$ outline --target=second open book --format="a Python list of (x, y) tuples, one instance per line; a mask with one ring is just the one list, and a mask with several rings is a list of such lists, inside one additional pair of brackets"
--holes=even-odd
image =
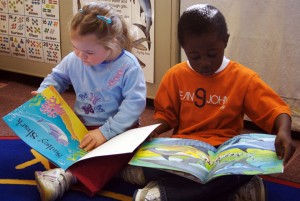
[(238, 135), (222, 144), (218, 149), (206, 143), (194, 140), (173, 138), (157, 138), (149, 142), (145, 142), (138, 150), (130, 162), (131, 165), (162, 169), (196, 181), (202, 183), (206, 183), (211, 180), (220, 176), (236, 174), (253, 175), (279, 173), (283, 173), (283, 161), (278, 159), (275, 151), (274, 142), (276, 136), (267, 134), (255, 133)]

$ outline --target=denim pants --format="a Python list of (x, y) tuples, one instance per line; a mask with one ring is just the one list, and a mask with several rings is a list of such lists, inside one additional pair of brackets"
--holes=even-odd
[(186, 178), (170, 173), (161, 170), (150, 168), (143, 168), (146, 181), (157, 181), (158, 183), (162, 201), (208, 201), (230, 201), (233, 195), (238, 188), (244, 184), (250, 181), (253, 176), (251, 175), (236, 175), (222, 176), (215, 179), (205, 184), (201, 184)]

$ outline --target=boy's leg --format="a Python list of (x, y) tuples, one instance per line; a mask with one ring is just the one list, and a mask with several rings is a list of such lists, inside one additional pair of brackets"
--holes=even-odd
[[(174, 201), (187, 200), (192, 201), (201, 199), (201, 201), (210, 200), (226, 200), (225, 197), (233, 197), (228, 195), (232, 195), (239, 187), (246, 183), (250, 181), (253, 176), (243, 175), (237, 175), (223, 176), (215, 179), (205, 184), (201, 184), (197, 182), (166, 172), (154, 169), (148, 168), (143, 168), (146, 181), (158, 181), (157, 183), (159, 187), (162, 199), (162, 200), (170, 200)], [(164, 197), (167, 199), (163, 199)]]
[(247, 183), (240, 187), (233, 196), (233, 201), (250, 201), (254, 200), (257, 201), (264, 201), (267, 199), (267, 195), (265, 190), (265, 186), (263, 182), (262, 178), (261, 178), (257, 176), (253, 176), (251, 180)]

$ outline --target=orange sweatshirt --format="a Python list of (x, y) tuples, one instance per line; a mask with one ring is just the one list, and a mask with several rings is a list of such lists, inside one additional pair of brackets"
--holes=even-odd
[(240, 134), (243, 127), (244, 113), (257, 125), (268, 133), (272, 132), (275, 120), (279, 114), (284, 113), (291, 115), (289, 107), (283, 101), (267, 84), (260, 79), (257, 73), (236, 62), (230, 61), (226, 68), (222, 71), (211, 76), (204, 76), (194, 71), (184, 62), (176, 65), (167, 71), (161, 82), (154, 101), (155, 107), (155, 118), (163, 119), (168, 122), (171, 127), (174, 128), (173, 137), (196, 139), (206, 142), (214, 146), (221, 144), (236, 135)]

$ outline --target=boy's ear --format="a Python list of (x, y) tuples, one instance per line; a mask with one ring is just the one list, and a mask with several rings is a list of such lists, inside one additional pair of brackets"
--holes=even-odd
[(231, 34), (227, 34), (227, 37), (225, 41), (225, 49), (227, 46), (228, 42), (230, 35)]

